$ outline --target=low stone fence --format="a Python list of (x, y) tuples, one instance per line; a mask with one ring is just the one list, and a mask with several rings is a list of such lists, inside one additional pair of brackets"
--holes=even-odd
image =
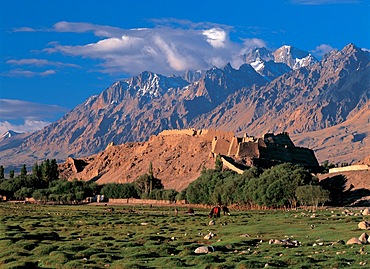
[(110, 198), (109, 201), (109, 203), (116, 204), (146, 204), (151, 205), (149, 204), (156, 205), (177, 205), (186, 204), (185, 200), (175, 201), (164, 200), (144, 199), (136, 199), (132, 198), (124, 199), (114, 199)]

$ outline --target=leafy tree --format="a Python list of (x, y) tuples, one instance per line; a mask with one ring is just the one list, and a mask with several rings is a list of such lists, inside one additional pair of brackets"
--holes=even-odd
[(222, 171), (223, 167), (223, 163), (220, 155), (219, 154), (216, 156), (215, 163), (215, 171), (220, 172)]
[(177, 194), (176, 197), (176, 201), (186, 200), (186, 190), (183, 190)]
[(19, 200), (25, 200), (23, 199), (28, 198), (32, 196), (33, 190), (32, 188), (26, 187), (21, 187), (21, 188), (14, 192), (14, 198), (18, 199)]
[(4, 173), (4, 169), (3, 165), (0, 165), (0, 179), (4, 179), (5, 178)]
[(57, 180), (50, 182), (49, 189), (48, 188), (49, 194), (48, 199), (54, 201), (58, 201), (64, 203), (70, 203), (79, 202), (83, 200), (87, 197), (94, 195), (96, 187), (96, 183), (89, 183), (84, 181), (80, 181), (75, 179), (71, 181), (65, 180)]
[(26, 176), (27, 174), (27, 169), (25, 164), (23, 164), (21, 168), (20, 175), (22, 176)]
[(299, 186), (310, 184), (317, 184), (318, 180), (314, 177), (306, 170), (300, 166), (284, 163), (286, 164), (281, 164), (264, 171), (259, 178), (257, 188), (254, 192), (254, 200), (257, 204), (266, 206), (279, 207), (286, 206), (295, 207), (296, 203), (295, 189)]
[(130, 183), (121, 184), (117, 183), (110, 183), (104, 185), (100, 192), (102, 194), (106, 197), (109, 198), (138, 198), (139, 196), (136, 189), (134, 184)]
[(33, 167), (32, 170), (32, 175), (37, 178), (40, 179), (42, 179), (42, 175), (41, 168), (38, 164), (39, 163), (35, 162)]
[(226, 180), (235, 176), (234, 172), (227, 171), (223, 172), (212, 169), (207, 170), (203, 171), (198, 179), (189, 184), (189, 185), (186, 189), (186, 198), (190, 203), (209, 204), (209, 205), (214, 204), (225, 203), (222, 201), (223, 191), (223, 185)]
[(317, 185), (303, 185), (305, 186), (301, 186), (297, 187), (296, 191), (296, 195), (299, 202), (304, 206), (312, 206), (317, 209), (317, 208), (319, 204), (323, 204), (328, 201), (329, 201), (330, 193), (328, 190), (324, 190), (321, 186)]
[(14, 174), (15, 174), (14, 170), (10, 170), (9, 172), (9, 176), (12, 180), (14, 178)]
[(152, 163), (150, 163), (148, 171), (148, 173), (142, 175), (137, 178), (134, 183), (137, 190), (143, 199), (144, 198), (149, 197), (151, 192), (155, 189), (163, 189), (164, 187), (160, 179), (154, 177)]
[(50, 178), (51, 170), (50, 161), (51, 160), (47, 159), (43, 161), (41, 165), (41, 172), (42, 178), (48, 185), (51, 180), (51, 176)]
[(328, 172), (329, 170), (330, 169), (335, 167), (336, 166), (332, 163), (328, 163), (330, 162), (327, 160), (325, 160), (322, 166), (323, 167), (325, 172)]
[(39, 189), (35, 190), (32, 194), (32, 196), (35, 200), (40, 201), (46, 202), (48, 199), (48, 197), (50, 193), (48, 189)]
[(58, 165), (56, 161), (56, 159), (52, 159), (50, 162), (50, 176), (49, 174), (50, 180), (57, 180), (59, 178), (59, 174)]
[(179, 194), (176, 190), (172, 189), (166, 189), (168, 190), (163, 190), (162, 199), (162, 200), (166, 200), (174, 202), (174, 200), (175, 202), (178, 194)]

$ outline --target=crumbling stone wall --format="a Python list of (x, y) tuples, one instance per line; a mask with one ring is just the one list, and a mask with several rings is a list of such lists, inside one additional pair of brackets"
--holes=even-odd
[(194, 128), (190, 128), (188, 129), (184, 129), (178, 130), (180, 129), (165, 130), (158, 134), (159, 135), (186, 135), (193, 136), (197, 135), (197, 130), (193, 129)]
[(228, 153), (230, 145), (230, 141), (223, 138), (219, 138), (215, 137), (212, 142), (212, 153), (216, 155), (228, 155)]
[(370, 170), (370, 166), (366, 165), (353, 165), (349, 166), (333, 168), (329, 169), (329, 173), (343, 172), (348, 171), (355, 171), (366, 170)]

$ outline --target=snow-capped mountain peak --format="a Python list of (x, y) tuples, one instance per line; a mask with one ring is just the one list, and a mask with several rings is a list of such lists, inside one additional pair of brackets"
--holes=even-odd
[(302, 67), (308, 66), (318, 62), (317, 59), (307, 52), (299, 49), (292, 46), (286, 45), (284, 45), (276, 50), (273, 54), (274, 56), (274, 62), (279, 63), (284, 63), (294, 70), (298, 69)]

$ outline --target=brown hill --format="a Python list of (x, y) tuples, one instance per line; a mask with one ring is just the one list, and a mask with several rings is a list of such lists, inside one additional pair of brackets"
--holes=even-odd
[(237, 172), (243, 173), (240, 169), (245, 169), (249, 166), (255, 166), (267, 168), (280, 163), (289, 162), (302, 165), (313, 171), (319, 171), (318, 163), (312, 150), (295, 146), (287, 134), (265, 134), (261, 139), (247, 136), (241, 137), (235, 137), (233, 133), (210, 129), (204, 130), (185, 129), (183, 130), (170, 130), (161, 132), (158, 136), (152, 136), (147, 142), (129, 143), (117, 146), (111, 144), (102, 152), (87, 158), (77, 159), (69, 157), (65, 163), (60, 166), (60, 174), (62, 178), (86, 180), (93, 180), (100, 184), (115, 182), (122, 183), (132, 182), (148, 171), (151, 163), (155, 177), (161, 179), (165, 188), (172, 188), (178, 190), (182, 190), (198, 177), (203, 168), (213, 168), (215, 164), (215, 156), (220, 154), (224, 157), (223, 161), (225, 166), (233, 170), (230, 166), (238, 166)]
[(164, 135), (152, 136), (147, 142), (129, 143), (115, 146), (111, 146), (102, 152), (87, 158), (77, 159), (68, 158), (66, 162), (60, 166), (61, 173), (61, 177), (72, 179), (73, 178), (88, 180), (92, 179), (100, 184), (116, 182), (121, 183), (132, 182), (139, 176), (148, 172), (150, 163), (152, 163), (154, 176), (161, 179), (165, 188), (172, 188), (178, 190), (184, 189), (187, 185), (198, 177), (203, 168), (214, 168), (215, 161), (210, 154), (212, 136), (197, 135), (193, 136), (190, 131), (174, 131), (169, 135)]

